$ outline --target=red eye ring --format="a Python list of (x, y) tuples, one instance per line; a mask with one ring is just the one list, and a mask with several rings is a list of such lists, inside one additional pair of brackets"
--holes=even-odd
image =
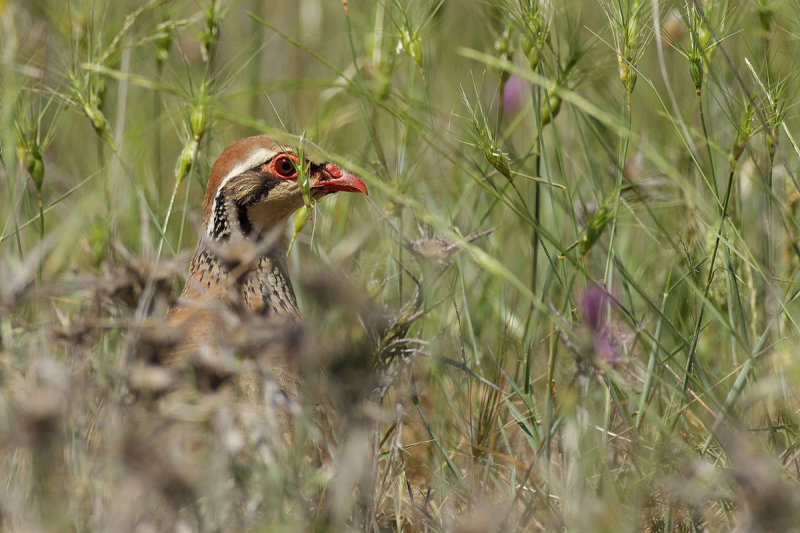
[(297, 176), (297, 170), (293, 158), (286, 154), (282, 154), (274, 158), (272, 165), (271, 165), (277, 175), (283, 178), (291, 178)]

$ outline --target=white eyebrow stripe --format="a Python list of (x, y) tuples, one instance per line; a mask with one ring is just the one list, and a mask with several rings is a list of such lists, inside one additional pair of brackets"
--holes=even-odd
[(221, 181), (212, 203), (210, 215), (211, 219), (207, 227), (207, 234), (213, 237), (213, 219), (216, 212), (216, 204), (220, 193), (230, 179), (248, 170), (268, 161), (281, 152), (274, 150), (270, 150), (260, 147), (252, 150), (248, 156), (230, 170)]

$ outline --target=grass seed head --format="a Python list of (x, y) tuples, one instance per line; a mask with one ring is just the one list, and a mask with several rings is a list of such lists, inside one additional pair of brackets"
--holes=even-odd
[(415, 62), (420, 69), (422, 69), (422, 63), (423, 59), (422, 54), (422, 48), (418, 34), (412, 33), (407, 29), (404, 29), (401, 34), (397, 50), (398, 52), (403, 51)]
[(214, 59), (219, 39), (220, 27), (225, 14), (217, 0), (211, 0), (210, 4), (204, 11), (204, 19), (205, 25), (200, 37), (202, 55), (204, 62), (211, 64)]
[(587, 220), (586, 224), (579, 238), (579, 251), (582, 256), (587, 254), (603, 233), (607, 224), (611, 218), (608, 203), (604, 202)]
[(200, 90), (191, 107), (187, 130), (183, 147), (176, 164), (175, 171), (175, 180), (179, 185), (188, 173), (197, 158), (200, 143), (205, 134), (208, 123), (208, 103), (207, 86), (205, 82), (201, 86)]
[(512, 180), (510, 167), (507, 155), (503, 152), (495, 145), (490, 146), (486, 145), (483, 148), (488, 162), (499, 172), (510, 181)]
[(488, 162), (499, 172), (510, 181), (512, 181), (512, 176), (508, 156), (501, 148), (489, 126), (482, 107), (479, 102), (473, 107), (469, 102), (462, 88), (461, 95), (462, 101), (467, 109), (469, 114), (469, 118), (471, 125), (472, 139), (475, 143), (483, 152)]
[(704, 72), (703, 57), (701, 53), (697, 53), (694, 47), (690, 51), (689, 55), (690, 67), (690, 74), (695, 87), (698, 92), (702, 90), (704, 78)]
[(768, 35), (772, 28), (773, 21), (775, 14), (775, 6), (773, 0), (757, 0), (756, 5), (756, 9), (763, 34)]
[(311, 211), (311, 206), (304, 206), (294, 212), (293, 219), (293, 228), (292, 235), (287, 251), (287, 256), (291, 253), (293, 246), (298, 235), (304, 227), (309, 219)]
[(189, 137), (185, 143), (177, 160), (174, 173), (176, 183), (181, 183), (188, 173), (197, 156), (199, 147), (199, 138), (193, 137)]
[(642, 18), (644, 14), (644, 5), (638, 0), (627, 0), (605, 5), (606, 16), (608, 17), (614, 41), (614, 47), (616, 53), (620, 80), (629, 96), (633, 90), (639, 77), (635, 66), (644, 53), (646, 45), (653, 32), (644, 26)]
[(110, 124), (105, 116), (98, 106), (88, 102), (84, 101), (82, 107), (83, 112), (89, 120), (92, 127), (98, 136), (110, 146), (114, 146), (113, 138), (111, 132), (111, 128)]
[(542, 129), (553, 121), (560, 111), (562, 103), (562, 99), (558, 93), (553, 94), (553, 91), (546, 91), (544, 99), (542, 97), (540, 113), (540, 126)]
[(538, 67), (542, 57), (542, 52), (549, 39), (549, 33), (550, 27), (549, 22), (545, 14), (544, 9), (539, 0), (534, 0), (523, 7), (519, 16), (520, 20), (520, 46), (527, 59), (531, 70), (535, 71)]
[(157, 67), (160, 71), (169, 56), (170, 49), (172, 44), (172, 35), (168, 29), (165, 29), (156, 40), (155, 45), (154, 57), (156, 62)]
[(200, 140), (204, 134), (207, 123), (207, 105), (203, 102), (197, 102), (192, 108), (190, 122), (192, 136)]
[(42, 154), (41, 148), (34, 139), (27, 139), (18, 143), (18, 155), (19, 159), (31, 178), (36, 188), (37, 192), (41, 192), (44, 176), (45, 169)]

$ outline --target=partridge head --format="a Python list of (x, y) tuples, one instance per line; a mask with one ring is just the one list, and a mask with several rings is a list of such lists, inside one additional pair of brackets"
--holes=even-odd
[(278, 140), (269, 136), (261, 135), (238, 140), (224, 149), (212, 167), (203, 202), (202, 230), (190, 265), (188, 278), (178, 303), (168, 313), (168, 322), (182, 326), (187, 331), (187, 339), (175, 357), (217, 343), (222, 313), (231, 308), (247, 314), (292, 319), (300, 317), (285, 260), (286, 251), (281, 239), (287, 218), (305, 203), (303, 188), (312, 201), (336, 192), (354, 192), (367, 194), (366, 186), (358, 176), (320, 157), (321, 150), (308, 141), (293, 137)]
[(318, 154), (322, 151), (311, 142), (297, 138), (288, 138), (283, 143), (265, 135), (240, 139), (225, 148), (213, 166), (205, 194), (203, 208), (203, 227), (209, 237), (215, 240), (223, 240), (235, 235), (250, 239), (257, 239), (285, 222), (290, 215), (305, 203), (299, 178), (303, 175), (308, 181), (308, 190), (313, 200), (338, 191), (367, 193), (365, 185), (358, 177), (336, 165), (325, 161)]

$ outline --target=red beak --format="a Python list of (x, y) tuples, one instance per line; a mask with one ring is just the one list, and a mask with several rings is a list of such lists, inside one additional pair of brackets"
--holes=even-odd
[(324, 172), (318, 181), (311, 188), (325, 192), (334, 192), (338, 191), (349, 192), (356, 192), (368, 195), (367, 187), (360, 178), (351, 172), (344, 170), (332, 164), (327, 164), (323, 166)]

